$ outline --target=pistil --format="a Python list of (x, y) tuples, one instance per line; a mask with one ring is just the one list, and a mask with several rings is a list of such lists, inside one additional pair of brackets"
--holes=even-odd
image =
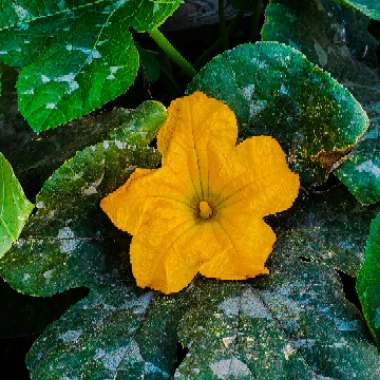
[(213, 209), (212, 209), (207, 201), (200, 201), (198, 205), (199, 216), (203, 219), (207, 220), (208, 219), (212, 216), (213, 212)]

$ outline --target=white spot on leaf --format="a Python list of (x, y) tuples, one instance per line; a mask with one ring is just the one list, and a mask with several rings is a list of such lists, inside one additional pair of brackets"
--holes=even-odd
[(68, 88), (66, 92), (68, 94), (70, 94), (76, 90), (80, 87), (78, 83), (75, 79), (75, 74), (71, 73), (69, 74), (68, 74), (57, 77), (56, 81), (59, 82), (65, 82), (68, 84)]
[(81, 336), (81, 332), (77, 330), (68, 330), (68, 331), (61, 335), (60, 338), (64, 343), (68, 343), (77, 341), (80, 336)]
[(371, 160), (368, 160), (364, 162), (357, 166), (357, 171), (362, 172), (368, 173), (376, 177), (380, 176), (380, 168), (374, 164), (375, 163)]
[(219, 379), (224, 380), (241, 379), (244, 377), (252, 376), (251, 372), (247, 365), (235, 357), (231, 359), (227, 359), (218, 361), (211, 364), (210, 367), (214, 375)]
[(53, 276), (55, 270), (53, 269), (51, 270), (46, 271), (43, 273), (43, 277), (47, 280), (50, 281)]
[(120, 363), (123, 359), (125, 355), (126, 349), (125, 347), (120, 347), (116, 349), (109, 352), (104, 351), (106, 350), (101, 349), (97, 349), (94, 358), (96, 360), (100, 360), (106, 369), (107, 369), (113, 373), (116, 371)]
[(260, 318), (271, 319), (271, 317), (263, 303), (258, 296), (253, 293), (251, 289), (246, 289), (240, 297), (228, 298), (219, 304), (218, 307), (221, 310), (228, 316), (237, 316), (241, 314), (248, 316), (252, 318)]
[(63, 253), (71, 253), (79, 245), (79, 241), (75, 236), (74, 232), (68, 227), (63, 227), (65, 228), (60, 229), (57, 237), (60, 243), (60, 251)]
[(18, 17), (21, 21), (25, 20), (28, 16), (28, 11), (20, 5), (15, 3), (12, 4), (14, 10)]
[(46, 83), (50, 82), (50, 78), (47, 76), (42, 74), (41, 77), (41, 79), (42, 83), (46, 84)]
[(283, 352), (286, 360), (289, 360), (290, 357), (296, 353), (297, 349), (294, 347), (289, 343), (288, 344), (287, 343), (283, 349)]

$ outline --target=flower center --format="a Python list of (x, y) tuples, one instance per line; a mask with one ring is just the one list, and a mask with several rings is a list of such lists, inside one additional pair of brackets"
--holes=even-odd
[(212, 216), (213, 212), (213, 209), (212, 209), (207, 201), (200, 201), (198, 205), (198, 209), (199, 215), (202, 219), (208, 219)]

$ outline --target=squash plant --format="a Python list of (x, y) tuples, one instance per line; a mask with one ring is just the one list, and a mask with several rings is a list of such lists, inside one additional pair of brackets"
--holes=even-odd
[[(219, 23), (211, 29), (215, 38), (211, 48), (198, 48), (203, 37), (178, 51), (158, 28), (179, 8), (188, 6), (176, 0), (72, 0), (3, 0), (0, 9), (0, 58), (1, 64), (0, 135), (0, 276), (13, 291), (0, 292), (1, 339), (5, 339), (13, 322), (6, 306), (14, 303), (18, 321), (30, 306), (33, 341), (25, 359), (31, 380), (128, 379), (371, 379), (380, 379), (379, 337), (380, 333), (379, 259), (380, 152), (378, 146), (380, 122), (380, 71), (379, 66), (380, 6), (372, 0), (308, 0), (232, 1), (236, 19), (225, 20), (224, 2), (219, 0)], [(215, 234), (217, 245), (196, 232), (179, 250), (172, 238), (182, 226), (174, 225), (175, 215), (160, 223), (162, 214), (154, 208), (139, 244), (140, 257), (152, 257), (149, 267), (139, 266), (140, 276), (152, 271), (159, 279), (173, 272), (185, 276), (196, 254), (196, 268), (185, 285), (175, 289), (140, 281), (136, 285), (131, 237), (113, 225), (99, 205), (119, 188), (128, 190), (139, 177), (156, 171), (162, 165), (170, 168), (180, 183), (189, 183), (204, 196), (204, 183), (197, 178), (215, 179), (237, 191), (246, 186), (243, 167), (263, 175), (255, 177), (255, 191), (244, 193), (246, 206), (238, 204), (226, 222), (236, 227), (238, 218), (268, 203), (272, 188), (283, 195), (299, 187), (283, 179), (290, 173), (301, 180), (297, 201), (281, 208), (277, 197), (262, 230), (235, 228), (233, 234)], [(212, 274), (207, 264), (213, 257), (229, 257), (214, 269), (227, 274), (238, 261), (230, 252), (263, 255), (256, 245), (270, 227), (277, 240), (270, 243), (271, 254), (259, 276), (247, 275), (244, 279)], [(113, 221), (127, 216), (139, 222), (138, 212), (149, 212), (139, 197), (120, 198), (137, 200), (116, 204), (125, 214), (117, 216), (113, 203), (107, 212)], [(241, 165), (233, 166), (238, 147), (259, 140), (263, 143)], [(160, 168), (163, 192), (155, 196), (182, 203), (190, 198), (178, 197)], [(193, 115), (182, 99), (167, 106), (178, 95), (190, 99), (200, 93), (198, 113)], [(45, 300), (58, 306), (50, 318), (38, 316), (38, 309), (45, 311)], [(200, 210), (203, 224), (214, 214), (212, 201)], [(81, 288), (80, 295), (63, 301), (56, 295)], [(150, 78), (151, 82), (143, 95), (136, 89)], [(198, 35), (195, 30), (184, 30), (189, 42)], [(273, 157), (277, 148), (287, 170)], [(192, 120), (202, 117), (203, 122), (194, 130)], [(164, 239), (166, 259), (157, 248)], [(278, 177), (264, 192), (263, 182)], [(147, 182), (141, 193), (156, 190)], [(252, 262), (238, 262), (243, 272)], [(218, 126), (218, 133), (212, 132), (209, 121)], [(234, 134), (237, 145), (225, 143)], [(357, 296), (352, 285), (358, 275)], [(187, 138), (174, 140), (182, 130)], [(216, 114), (210, 104), (220, 104)], [(202, 166), (206, 159), (214, 165)]]

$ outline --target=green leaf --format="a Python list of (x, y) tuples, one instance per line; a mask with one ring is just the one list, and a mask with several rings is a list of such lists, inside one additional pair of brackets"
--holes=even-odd
[(28, 218), (34, 207), (34, 205), (29, 202), (24, 193), (22, 188), (13, 172), (11, 165), (5, 158), (1, 152), (0, 154), (0, 259), (6, 253), (17, 240)]
[[(156, 379), (203, 379), (212, 380), (289, 379), (335, 378), (342, 380), (380, 380), (380, 359), (376, 348), (369, 340), (360, 314), (356, 307), (346, 300), (336, 269), (352, 274), (357, 271), (361, 261), (369, 221), (376, 211), (357, 206), (356, 201), (341, 189), (336, 189), (327, 194), (309, 196), (303, 195), (291, 212), (271, 221), (284, 227), (277, 228), (278, 242), (269, 264), (271, 271), (270, 276), (245, 282), (227, 282), (199, 279), (178, 295), (163, 296), (155, 292), (146, 292), (131, 285), (126, 274), (122, 274), (117, 266), (111, 268), (107, 283), (93, 287), (88, 297), (79, 302), (46, 330), (33, 346), (26, 360), (33, 380), (56, 380), (64, 378), (135, 380), (139, 378)], [(186, 356), (179, 364), (176, 352), (180, 344)], [(125, 279), (120, 283), (120, 275)]]
[(137, 109), (127, 123), (121, 125), (119, 129), (110, 132), (107, 140), (80, 151), (74, 157), (63, 164), (45, 183), (36, 200), (37, 211), (31, 218), (17, 243), (0, 262), (0, 273), (7, 282), (18, 291), (32, 295), (47, 296), (74, 287), (85, 285), (89, 286), (107, 281), (109, 261), (118, 260), (118, 256), (107, 258), (104, 252), (116, 252), (120, 249), (115, 242), (117, 234), (99, 208), (99, 201), (107, 194), (125, 181), (136, 166), (153, 166), (158, 164), (158, 157), (154, 150), (144, 146), (151, 140), (166, 117), (166, 111), (162, 104), (157, 102), (147, 102)]
[(364, 314), (370, 330), (378, 346), (380, 346), (380, 275), (379, 277), (380, 269), (380, 214), (378, 214), (376, 218), (371, 222), (370, 232), (367, 243), (365, 253), (365, 259), (358, 276), (357, 285), (357, 290)]
[(47, 0), (43, 2), (39, 1), (20, 0), (16, 1), (12, 0), (4, 0), (1, 2), (0, 25), (0, 30), (6, 29), (22, 24), (28, 23), (39, 18), (62, 14), (66, 14), (74, 10), (87, 7), (97, 3), (103, 2), (106, 0), (76, 0), (68, 2), (64, 1)]
[(189, 91), (200, 90), (227, 103), (236, 112), (243, 136), (266, 134), (277, 138), (288, 155), (288, 159), (293, 169), (299, 172), (305, 184), (318, 184), (323, 182), (326, 176), (342, 155), (354, 146), (368, 127), (367, 116), (351, 93), (327, 74), (310, 62), (297, 50), (275, 42), (261, 42), (261, 43), (241, 45), (216, 57), (201, 70), (191, 83)]
[(355, 149), (348, 155), (340, 168), (334, 172), (362, 204), (371, 204), (380, 200), (380, 152), (378, 148), (378, 140), (380, 124), (380, 109), (378, 101), (380, 94), (380, 73), (377, 61), (377, 50), (378, 42), (368, 32), (369, 20), (356, 12), (329, 1), (322, 0), (306, 2), (301, 2), (290, 0), (272, 0), (266, 11), (266, 19), (262, 32), (263, 39), (280, 41), (298, 48), (311, 60), (330, 72), (333, 76), (346, 85), (363, 105), (369, 116), (371, 123), (370, 129)]
[(380, 4), (378, 1), (370, 0), (336, 0), (359, 11), (370, 18), (378, 20), (380, 20)]
[(35, 344), (27, 356), (27, 363), (34, 380), (48, 379), (52, 380), (66, 378), (74, 379), (80, 376), (83, 380), (102, 379), (134, 379), (145, 378), (155, 380), (171, 378), (176, 362), (176, 337), (175, 330), (181, 310), (178, 306), (177, 297), (163, 297), (139, 290), (116, 282), (112, 286), (108, 285), (91, 291), (89, 296), (74, 306), (56, 323), (52, 324)]
[(133, 112), (123, 108), (116, 108), (109, 111), (85, 117), (68, 124), (63, 128), (59, 128), (42, 133), (37, 137), (26, 123), (17, 109), (17, 98), (14, 86), (16, 81), (16, 70), (5, 67), (0, 67), (2, 75), (2, 93), (0, 99), (0, 150), (12, 163), (14, 171), (24, 188), (28, 189), (29, 193), (37, 193), (46, 179), (66, 160), (70, 158), (79, 150), (103, 140), (114, 130), (120, 130), (120, 127), (139, 119), (138, 114), (150, 111), (153, 123), (155, 115), (159, 119), (162, 115), (161, 108), (156, 106), (156, 102), (146, 102)]
[[(126, 92), (136, 77), (139, 65), (139, 57), (130, 32), (131, 27), (140, 32), (148, 31), (162, 23), (179, 5), (179, 1), (160, 4), (147, 0), (119, 1), (106, 0), (100, 1), (79, 1), (70, 6), (66, 2), (60, 3), (60, 9), (56, 11), (57, 5), (37, 0), (27, 5), (17, 3), (17, 7), (22, 7), (28, 16), (21, 20), (18, 16), (12, 21), (3, 20), (3, 29), (0, 33), (0, 59), (7, 64), (22, 68), (17, 85), (20, 110), (34, 131), (40, 132), (57, 126), (89, 113)], [(7, 2), (9, 10), (15, 8), (14, 2)]]

